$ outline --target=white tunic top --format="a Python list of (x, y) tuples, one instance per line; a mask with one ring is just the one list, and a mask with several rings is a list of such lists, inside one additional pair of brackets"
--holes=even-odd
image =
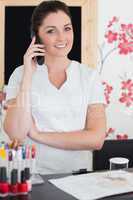
[[(84, 64), (80, 64), (80, 63), (76, 61), (72, 61), (68, 67), (66, 71), (67, 79), (58, 90), (49, 80), (47, 66), (43, 65), (37, 67), (37, 69), (33, 75), (31, 90), (31, 104), (32, 114), (35, 120), (37, 127), (40, 131), (49, 132), (66, 132), (78, 130), (84, 129), (86, 119), (87, 109), (90, 104), (99, 103), (105, 103), (103, 88), (100, 79), (99, 75), (96, 69), (93, 69)], [(78, 151), (64, 150), (55, 148), (42, 144), (36, 143), (37, 147), (37, 168), (38, 172), (42, 174), (51, 173), (59, 173), (70, 172), (77, 169), (82, 168), (88, 168), (88, 170), (92, 170), (92, 155), (91, 151)], [(23, 66), (19, 66), (21, 67), (16, 68), (10, 78), (7, 89), (7, 100), (16, 97), (22, 77), (23, 71)]]

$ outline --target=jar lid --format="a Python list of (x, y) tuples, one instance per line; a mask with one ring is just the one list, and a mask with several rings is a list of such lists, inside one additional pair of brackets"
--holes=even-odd
[(125, 164), (129, 162), (129, 159), (122, 157), (112, 157), (114, 158), (110, 158), (109, 160), (111, 163), (118, 164)]

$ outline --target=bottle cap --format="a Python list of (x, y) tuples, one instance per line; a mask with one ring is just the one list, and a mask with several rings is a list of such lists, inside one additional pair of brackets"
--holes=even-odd
[(11, 172), (11, 184), (13, 185), (17, 184), (18, 180), (18, 170), (17, 169), (13, 169)]
[(30, 168), (26, 167), (25, 170), (25, 176), (26, 180), (29, 180), (30, 178)]
[(0, 182), (6, 182), (7, 180), (7, 174), (6, 167), (0, 167)]
[(25, 175), (25, 171), (23, 169), (21, 172), (21, 183), (25, 183), (26, 180)]

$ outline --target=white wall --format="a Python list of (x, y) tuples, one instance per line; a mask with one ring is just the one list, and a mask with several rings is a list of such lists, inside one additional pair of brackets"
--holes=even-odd
[[(125, 103), (120, 103), (119, 99), (122, 93), (121, 86), (122, 79), (126, 81), (130, 78), (132, 83), (133, 83), (133, 56), (131, 53), (127, 55), (121, 55), (118, 53), (118, 49), (116, 49), (113, 53), (108, 56), (104, 63), (103, 68), (101, 75), (102, 76), (102, 80), (107, 82), (109, 85), (113, 87), (113, 89), (111, 93), (110, 94), (110, 104), (108, 104), (107, 111), (108, 124), (108, 128), (112, 127), (115, 131), (115, 135), (121, 133), (123, 133), (128, 134), (129, 138), (133, 138), (133, 87), (130, 87), (131, 96), (132, 100), (130, 106), (126, 106)], [(111, 44), (108, 43), (104, 36), (107, 31), (108, 33), (107, 25), (108, 23), (113, 17), (114, 16), (118, 17), (119, 21), (113, 26), (113, 30), (116, 31), (120, 30), (120, 24), (128, 24), (133, 23), (133, 1), (131, 0), (98, 0), (98, 44), (101, 48), (104, 41), (106, 43), (105, 44), (101, 52), (105, 55), (112, 49), (116, 46), (117, 46), (117, 42), (115, 42)], [(99, 57), (99, 62), (101, 59), (99, 55)], [(99, 65), (99, 71), (100, 69), (100, 63)], [(133, 42), (133, 37), (132, 39)], [(132, 35), (133, 36), (133, 32)]]

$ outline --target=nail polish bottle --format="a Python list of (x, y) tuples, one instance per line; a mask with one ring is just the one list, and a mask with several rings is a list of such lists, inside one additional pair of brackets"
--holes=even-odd
[(18, 194), (18, 170), (17, 169), (13, 169), (11, 172), (11, 183), (9, 188), (10, 190), (10, 195), (13, 196), (14, 196)]
[(6, 197), (8, 195), (9, 191), (9, 186), (7, 180), (7, 174), (6, 167), (0, 167), (0, 197)]
[(31, 150), (31, 173), (32, 175), (35, 174), (36, 170), (36, 146), (34, 145), (32, 145)]
[(32, 183), (30, 177), (30, 168), (26, 167), (25, 170), (25, 174), (26, 182), (28, 187), (28, 191), (29, 193), (32, 189)]
[(12, 150), (9, 150), (8, 153), (8, 166), (7, 170), (8, 169), (7, 173), (8, 175), (7, 174), (8, 179), (8, 183), (11, 183), (11, 172), (13, 168), (13, 159)]
[(26, 182), (25, 173), (25, 172), (23, 169), (21, 172), (21, 181), (18, 185), (18, 192), (20, 196), (21, 194), (24, 195), (28, 193), (28, 186)]

